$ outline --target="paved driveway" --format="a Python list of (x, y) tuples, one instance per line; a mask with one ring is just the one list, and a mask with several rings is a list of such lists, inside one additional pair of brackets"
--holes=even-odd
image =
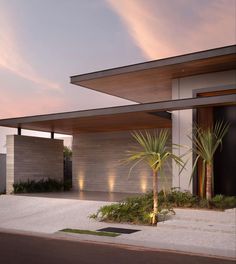
[(80, 235), (65, 235), (60, 233), (56, 233), (57, 236), (69, 236), (74, 239), (83, 240), (93, 240), (109, 243), (115, 243), (149, 247), (153, 248), (177, 250), (188, 252), (214, 255), (219, 256), (232, 257), (236, 256), (235, 250), (236, 246), (235, 233), (235, 209), (223, 212), (183, 209), (176, 209), (176, 217), (163, 223), (158, 223), (157, 227), (128, 225), (124, 224), (115, 224), (100, 222), (87, 218), (90, 214), (96, 212), (99, 207), (108, 203), (108, 202), (49, 198), (20, 196), (14, 195), (2, 195), (0, 198), (0, 228), (4, 228), (52, 234), (64, 228), (73, 228), (95, 230), (108, 226), (138, 229), (142, 231), (131, 234), (124, 234), (115, 238)]

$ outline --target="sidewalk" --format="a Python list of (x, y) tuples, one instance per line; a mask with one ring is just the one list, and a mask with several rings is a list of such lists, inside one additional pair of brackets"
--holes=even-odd
[[(175, 209), (176, 214), (172, 219), (165, 222), (158, 223), (156, 227), (98, 222), (87, 217), (101, 206), (110, 203), (98, 201), (86, 201), (50, 198), (33, 197), (6, 195), (0, 196), (0, 228), (6, 229), (27, 231), (45, 234), (53, 234), (53, 236), (68, 239), (74, 239), (107, 243), (121, 244), (135, 246), (148, 247), (154, 249), (176, 250), (178, 251), (223, 257), (236, 258), (236, 229), (235, 225), (236, 215), (236, 209), (229, 210), (222, 212), (202, 210), (182, 209)], [(81, 229), (96, 230), (105, 227), (118, 227), (134, 229), (138, 229), (141, 231), (131, 234), (123, 234), (116, 238), (84, 235), (66, 234), (58, 231), (65, 228), (74, 228)]]

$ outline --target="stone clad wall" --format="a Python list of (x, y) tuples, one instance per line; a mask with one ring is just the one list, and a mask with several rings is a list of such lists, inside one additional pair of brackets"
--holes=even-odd
[[(142, 163), (135, 168), (128, 179), (129, 170), (131, 165), (125, 165), (122, 161), (126, 156), (127, 150), (131, 150), (135, 143), (130, 134), (130, 131), (120, 131), (118, 132), (82, 133), (73, 135), (73, 189), (76, 190), (99, 191), (121, 192), (140, 193), (152, 189), (152, 174), (148, 166)], [(166, 184), (165, 182), (166, 187), (171, 187), (171, 183), (172, 179), (171, 174), (171, 163), (165, 167), (164, 172), (168, 178)], [(162, 179), (159, 176), (159, 187), (161, 188), (164, 183)]]
[(12, 183), (24, 182), (28, 180), (33, 180), (37, 181), (41, 179), (45, 179), (50, 178), (58, 180), (63, 180), (63, 140), (34, 137), (14, 135), (9, 135), (11, 136), (7, 136), (7, 177), (6, 184), (7, 194), (13, 191)]
[(0, 154), (0, 193), (5, 192), (6, 188), (6, 154)]

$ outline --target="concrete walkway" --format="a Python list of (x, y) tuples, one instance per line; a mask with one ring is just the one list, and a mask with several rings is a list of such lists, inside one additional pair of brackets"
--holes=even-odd
[[(0, 228), (6, 229), (39, 232), (45, 234), (52, 234), (57, 237), (76, 240), (97, 241), (105, 243), (114, 243), (147, 247), (157, 249), (177, 250), (187, 252), (232, 258), (236, 258), (236, 229), (235, 225), (236, 215), (236, 210), (234, 209), (222, 212), (202, 210), (182, 209), (176, 209), (176, 215), (171, 219), (163, 223), (158, 223), (157, 227), (143, 226), (98, 222), (88, 218), (89, 214), (96, 212), (99, 207), (109, 202), (65, 199), (34, 197), (11, 195), (2, 195), (0, 198)], [(83, 235), (68, 234), (57, 232), (64, 228), (73, 228), (95, 230), (109, 226), (136, 229), (142, 230), (132, 234), (122, 234), (121, 236), (113, 238)]]

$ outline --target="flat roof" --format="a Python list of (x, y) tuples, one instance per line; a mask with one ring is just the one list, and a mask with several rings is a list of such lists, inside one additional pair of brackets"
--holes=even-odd
[(149, 103), (107, 108), (87, 110), (53, 114), (4, 119), (0, 120), (0, 126), (26, 129), (67, 134), (94, 132), (112, 131), (157, 128), (171, 127), (171, 116), (170, 112), (174, 110), (190, 109), (209, 106), (232, 105), (236, 105), (236, 94), (229, 94), (225, 95), (222, 95), (206, 97), (202, 97), (174, 100), (170, 100), (162, 102)]
[(140, 103), (145, 103), (169, 100), (171, 99), (171, 87), (173, 79), (196, 75), (229, 70), (236, 69), (236, 45), (229, 46), (202, 51), (192, 53), (173, 57), (146, 62), (122, 67), (115, 68), (89, 73), (71, 76), (71, 83), (94, 90)]

